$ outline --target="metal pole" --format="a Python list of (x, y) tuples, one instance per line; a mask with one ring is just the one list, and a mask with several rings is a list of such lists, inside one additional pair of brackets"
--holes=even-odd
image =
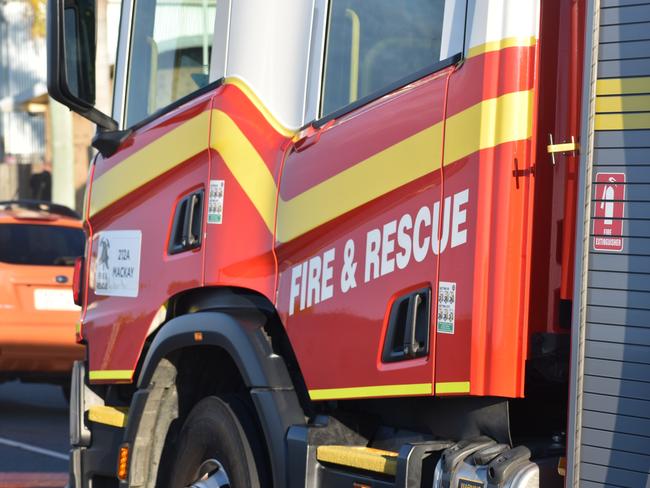
[(49, 120), (50, 126), (52, 157), (52, 201), (73, 208), (75, 207), (74, 164), (74, 153), (73, 138), (72, 115), (68, 108), (50, 98), (49, 100), (50, 114)]

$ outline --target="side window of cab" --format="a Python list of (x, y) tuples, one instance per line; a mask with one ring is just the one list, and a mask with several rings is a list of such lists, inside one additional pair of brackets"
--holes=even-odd
[(464, 31), (466, 0), (330, 0), (326, 34), (324, 63), (321, 93), (320, 116), (324, 117), (356, 102), (372, 98), (399, 86), (401, 81), (405, 83), (422, 71), (462, 51)]
[(165, 107), (207, 85), (209, 81), (209, 74), (216, 5), (216, 0), (136, 0), (132, 23), (133, 22), (126, 96), (125, 126), (130, 127)]

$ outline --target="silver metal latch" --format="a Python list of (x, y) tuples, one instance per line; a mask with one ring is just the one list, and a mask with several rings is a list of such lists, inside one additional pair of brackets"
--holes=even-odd
[(555, 154), (562, 153), (567, 153), (571, 152), (574, 157), (581, 146), (575, 141), (575, 137), (571, 135), (571, 142), (566, 142), (558, 144), (554, 144), (553, 135), (549, 133), (549, 144), (547, 147), (547, 152), (551, 154), (552, 164), (556, 165)]

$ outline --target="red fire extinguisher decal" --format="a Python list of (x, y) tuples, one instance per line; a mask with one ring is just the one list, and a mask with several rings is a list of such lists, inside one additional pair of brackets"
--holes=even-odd
[(625, 191), (625, 173), (597, 173), (595, 182), (594, 221), (593, 231), (594, 235), (593, 244), (593, 249), (599, 251), (612, 251), (619, 252), (623, 250), (623, 226)]

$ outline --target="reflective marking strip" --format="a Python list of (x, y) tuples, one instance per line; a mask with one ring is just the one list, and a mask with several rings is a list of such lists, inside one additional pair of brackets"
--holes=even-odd
[(293, 137), (297, 132), (288, 128), (278, 121), (254, 92), (243, 80), (235, 77), (228, 77), (223, 84), (236, 86), (240, 90), (242, 91), (264, 117), (271, 126), (280, 134), (288, 138)]
[(103, 424), (123, 428), (126, 424), (129, 410), (128, 407), (122, 407), (102, 406), (99, 405), (95, 406), (91, 406), (88, 411), (88, 418), (90, 421)]
[(596, 114), (595, 119), (595, 130), (620, 130), (643, 129), (650, 129), (650, 113), (629, 113), (625, 114)]
[(383, 150), (301, 193), (288, 201), (281, 200), (278, 205), (277, 240), (281, 242), (287, 242), (364, 204), (421, 177), (439, 169), (442, 139), (442, 123), (437, 123)]
[(435, 393), (438, 394), (466, 393), (470, 393), (470, 382), (440, 382), (436, 383), (435, 388)]
[(635, 77), (633, 78), (624, 78), (598, 79), (596, 83), (596, 95), (609, 95), (632, 94), (650, 94), (650, 77)]
[(407, 395), (428, 395), (432, 394), (432, 383), (422, 383), (420, 384), (392, 385), (372, 386), (344, 388), (322, 389), (308, 390), (311, 400), (344, 399), (370, 397), (402, 396)]
[(366, 447), (358, 446), (347, 446), (328, 445), (317, 447), (317, 460), (321, 462), (327, 462), (341, 466), (345, 466), (388, 475), (395, 476), (397, 469), (397, 452), (388, 451)]
[[(278, 202), (278, 226), (276, 234), (278, 242), (287, 242), (368, 202), (438, 169), (441, 163), (434, 157), (441, 152), (443, 123), (440, 122), (389, 147), (322, 182), (289, 200)], [(94, 182), (91, 200), (91, 214), (95, 213), (205, 149), (201, 133), (207, 134), (210, 112), (204, 112), (156, 140), (112, 168)], [(479, 151), (505, 143), (529, 138), (532, 133), (533, 91), (522, 91), (507, 94), (497, 98), (485, 100), (447, 119), (445, 165)], [(273, 176), (262, 158), (236, 124), (225, 112), (213, 110), (211, 145), (221, 156), (259, 213), (271, 233), (274, 225), (274, 209), (277, 187)]]
[(637, 112), (650, 111), (650, 95), (629, 95), (627, 96), (599, 96), (596, 100), (596, 113), (617, 112)]
[(277, 189), (274, 178), (265, 162), (237, 125), (226, 113), (219, 110), (214, 109), (211, 140), (211, 146), (220, 154), (226, 165), (255, 207), (271, 233), (274, 226)]
[[(440, 162), (430, 155), (440, 154), (442, 135), (442, 121), (395, 144), (388, 148), (320, 183), (288, 201), (281, 200), (278, 204), (277, 241), (287, 242), (368, 202), (440, 168)], [(445, 158), (446, 165), (461, 159), (478, 151), (506, 143), (530, 138), (532, 134), (533, 91), (520, 91), (483, 101), (447, 119)]]
[(91, 381), (96, 380), (131, 380), (133, 375), (134, 371), (130, 370), (95, 370), (89, 372), (89, 378)]
[(205, 111), (168, 132), (122, 161), (95, 180), (92, 185), (90, 208), (90, 215), (93, 215), (116, 201), (201, 152), (207, 150), (210, 119), (210, 111)]
[(501, 144), (530, 138), (532, 134), (532, 128), (533, 90), (510, 93), (497, 98), (485, 100), (447, 119), (447, 129), (445, 137), (445, 165), (452, 163), (481, 150), (497, 146)]
[(467, 59), (476, 56), (487, 53), (513, 47), (530, 47), (535, 45), (537, 41), (536, 37), (532, 36), (528, 37), (511, 37), (489, 42), (472, 47), (468, 51)]

